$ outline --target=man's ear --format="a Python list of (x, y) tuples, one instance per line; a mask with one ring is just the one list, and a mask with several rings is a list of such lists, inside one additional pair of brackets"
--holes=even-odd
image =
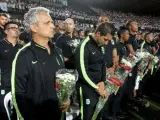
[(100, 37), (100, 32), (97, 32), (95, 33), (96, 37)]
[(74, 23), (73, 27), (75, 30), (76, 25)]
[(124, 35), (125, 34), (121, 34), (120, 37), (122, 38)]
[(6, 30), (4, 31), (6, 35), (8, 34), (8, 30)]
[(35, 24), (31, 24), (30, 27), (31, 31), (36, 32), (37, 32), (38, 29), (36, 25)]
[(131, 30), (132, 26), (131, 28), (131, 24), (129, 27), (129, 30)]

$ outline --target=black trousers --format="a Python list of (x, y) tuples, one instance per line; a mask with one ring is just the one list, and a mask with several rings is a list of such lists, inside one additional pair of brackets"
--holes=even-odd
[(152, 85), (153, 83), (151, 82), (154, 82), (154, 76), (151, 75), (151, 70), (149, 70), (147, 74), (146, 74), (142, 80), (141, 82), (140, 80), (139, 89), (137, 91), (140, 95), (149, 94), (152, 89)]
[(131, 75), (132, 73), (132, 76), (128, 76), (126, 86), (127, 86), (126, 90), (127, 89), (125, 94), (128, 100), (132, 100), (133, 96), (133, 92), (135, 85), (137, 74), (138, 68), (137, 64), (132, 70)]
[[(80, 119), (85, 120), (91, 120), (95, 110), (97, 104), (99, 100), (99, 95), (95, 90), (91, 88), (86, 85), (83, 85), (79, 83), (77, 83), (76, 87), (79, 103), (81, 112), (80, 113)], [(104, 107), (99, 114), (97, 118), (97, 120), (103, 119), (102, 118), (104, 114), (108, 114), (103, 112), (107, 111), (107, 109), (105, 110), (107, 103), (107, 101)], [(81, 92), (80, 91), (81, 88)], [(80, 93), (82, 92), (82, 94)], [(81, 98), (82, 96), (82, 100)]]
[[(49, 99), (47, 100), (46, 100), (40, 104), (38, 104), (34, 106), (31, 105), (32, 103), (30, 105), (29, 101), (26, 106), (23, 107), (24, 110), (27, 110), (21, 114), (24, 119), (25, 120), (63, 120), (61, 119), (61, 113), (62, 113), (59, 107), (59, 104), (57, 100), (53, 100)], [(66, 115), (65, 114), (64, 112), (64, 116), (63, 118), (65, 119), (62, 119), (65, 120)], [(21, 113), (22, 113), (22, 112), (21, 109), (19, 109)], [(20, 102), (18, 105), (20, 106)], [(29, 108), (26, 107), (29, 106)]]
[[(34, 112), (34, 119), (32, 120), (61, 120), (61, 117), (62, 113), (60, 109), (59, 110), (59, 105), (57, 101), (49, 100), (47, 101), (41, 105), (37, 106), (36, 110)], [(66, 116), (65, 111), (64, 113), (63, 120), (65, 120)]]

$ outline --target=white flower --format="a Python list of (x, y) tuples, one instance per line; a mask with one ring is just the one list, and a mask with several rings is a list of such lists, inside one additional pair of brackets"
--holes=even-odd
[(56, 77), (60, 79), (64, 79), (64, 78), (63, 74), (58, 74)]
[(76, 47), (78, 45), (75, 43), (73, 43), (73, 47)]
[(139, 59), (143, 58), (144, 56), (144, 52), (137, 52), (136, 55)]
[(56, 77), (61, 80), (62, 80), (66, 83), (67, 82), (72, 82), (76, 80), (76, 77), (73, 75), (69, 73), (64, 73), (66, 74), (58, 74)]
[(156, 65), (159, 61), (158, 57), (156, 55), (153, 60)]
[(150, 57), (148, 56), (152, 57), (154, 55), (149, 54), (151, 53), (145, 52), (144, 55), (145, 58), (147, 56)]
[(122, 58), (121, 62), (128, 66), (132, 68), (132, 64), (126, 60), (127, 59)]

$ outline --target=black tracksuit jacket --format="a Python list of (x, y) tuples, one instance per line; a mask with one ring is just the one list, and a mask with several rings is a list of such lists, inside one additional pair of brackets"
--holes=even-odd
[[(53, 74), (53, 83), (49, 81), (48, 84), (50, 83), (53, 84), (53, 88), (52, 89), (52, 85), (47, 85), (46, 80), (47, 75), (43, 73), (47, 73), (43, 68), (43, 64), (47, 64), (46, 63), (42, 63), (38, 57), (37, 53), (35, 52), (35, 46), (33, 41), (26, 45), (17, 53), (12, 66), (12, 91), (13, 101), (17, 112), (18, 110), (24, 119), (24, 120), (28, 120), (45, 119), (42, 117), (40, 117), (44, 114), (48, 114), (52, 116), (53, 116), (53, 118), (49, 118), (49, 116), (48, 115), (44, 115), (46, 119), (51, 119), (55, 118), (57, 120), (59, 119), (59, 115), (58, 99), (56, 93), (55, 84), (54, 84), (55, 80), (55, 76)], [(53, 65), (52, 63), (52, 59), (51, 62), (52, 66), (56, 66), (53, 68), (55, 72), (59, 70), (60, 69), (64, 68), (64, 63), (61, 51), (60, 49), (54, 46), (52, 46), (53, 55), (55, 55), (55, 56), (51, 58), (53, 59)], [(56, 60), (60, 61), (58, 62), (54, 62), (54, 59)], [(37, 48), (37, 52), (41, 49)]]
[(81, 43), (76, 50), (75, 57), (75, 64), (79, 74), (79, 78), (78, 83), (80, 83), (86, 85), (91, 88), (96, 88), (96, 84), (99, 82), (107, 80), (106, 79), (106, 61), (104, 57), (105, 57), (105, 49), (102, 47), (97, 46), (96, 42), (93, 40), (91, 36), (89, 36), (89, 38), (81, 42)]

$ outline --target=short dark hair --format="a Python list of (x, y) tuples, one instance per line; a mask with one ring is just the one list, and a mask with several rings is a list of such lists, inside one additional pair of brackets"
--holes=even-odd
[(134, 22), (139, 22), (136, 20), (130, 20), (126, 23), (126, 27), (129, 28), (130, 25)]
[(114, 35), (114, 34), (116, 30), (113, 24), (106, 22), (104, 22), (99, 25), (98, 26), (95, 31), (95, 33), (100, 32), (101, 36), (106, 36), (104, 35), (109, 34)]
[(4, 30), (6, 30), (10, 24), (16, 24), (19, 28), (19, 23), (12, 21), (9, 22), (4, 25)]
[(151, 32), (146, 33), (144, 36), (145, 41), (147, 37), (147, 36), (153, 33)]
[(89, 30), (85, 30), (84, 35), (86, 36), (84, 37), (88, 36), (91, 31)]
[(0, 13), (0, 16), (4, 16), (4, 17), (8, 18), (7, 14), (5, 13)]
[(79, 36), (82, 31), (83, 33), (83, 30), (81, 29), (79, 31), (78, 29), (78, 34)]
[(119, 31), (117, 33), (118, 37), (121, 38), (121, 35), (125, 33), (125, 32), (129, 30), (125, 27), (123, 26), (121, 27), (120, 27)]

